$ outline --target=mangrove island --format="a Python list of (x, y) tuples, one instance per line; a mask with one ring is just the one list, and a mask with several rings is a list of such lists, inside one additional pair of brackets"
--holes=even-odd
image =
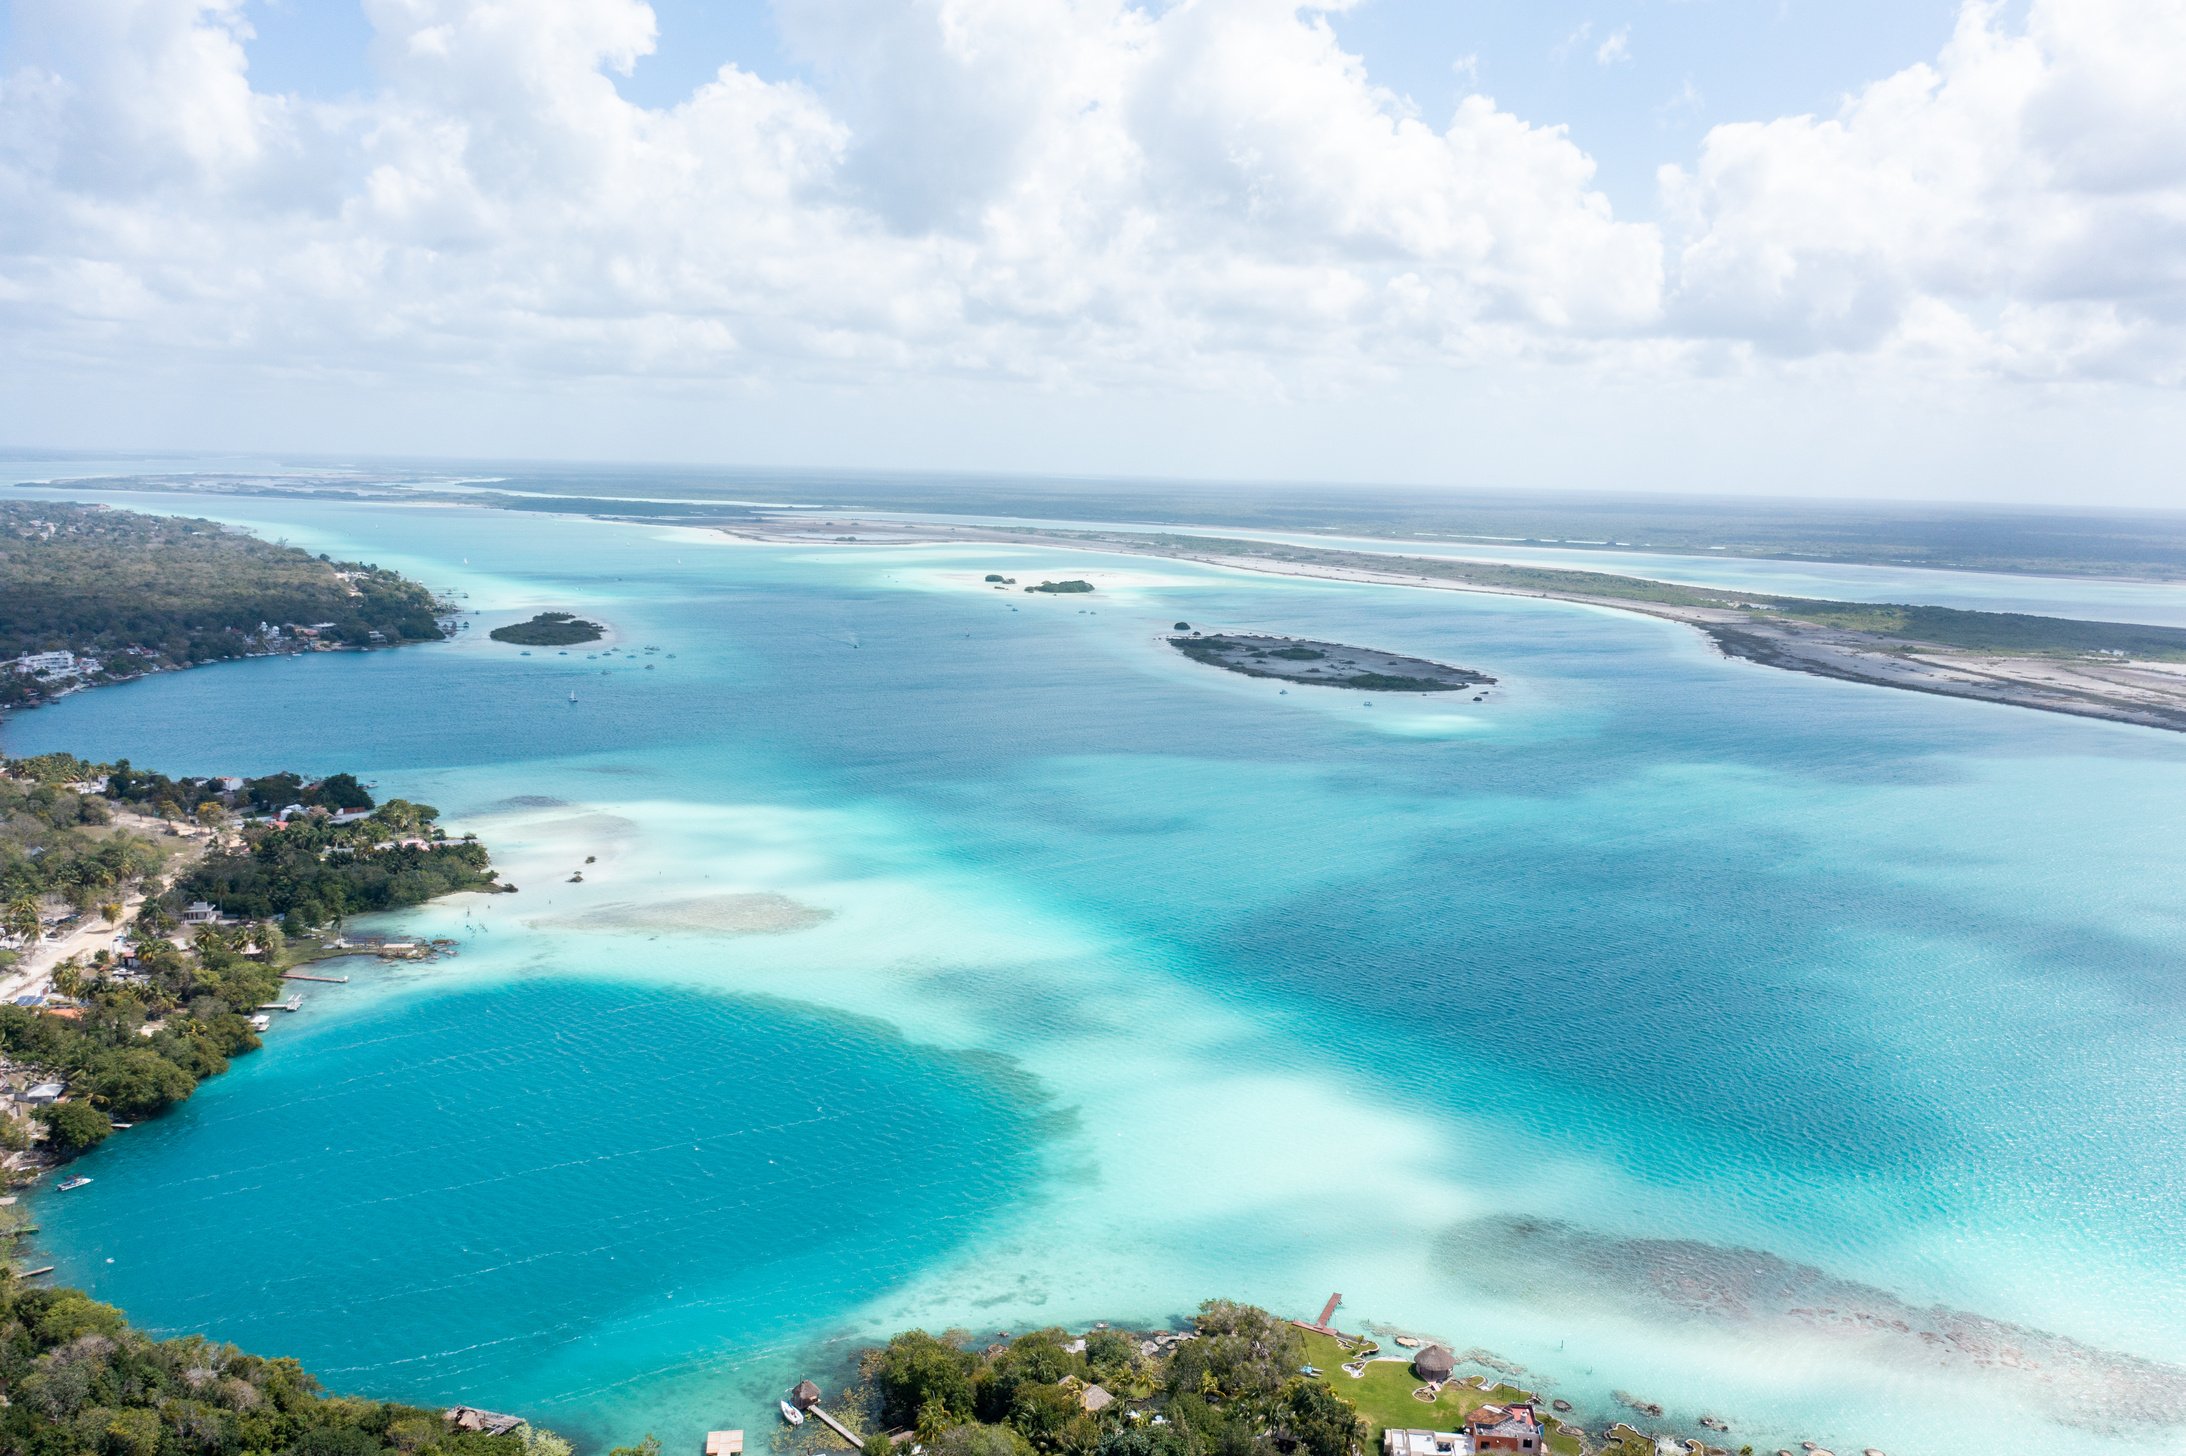
[(524, 646), (568, 646), (600, 640), (606, 630), (601, 624), (578, 618), (567, 612), (545, 611), (526, 621), (495, 628), (487, 634), (492, 640)]
[(1442, 692), (1495, 684), (1497, 679), (1473, 670), (1373, 649), (1316, 641), (1247, 634), (1168, 636), (1169, 643), (1192, 660), (1252, 677), (1275, 679), (1302, 684), (1384, 692)]

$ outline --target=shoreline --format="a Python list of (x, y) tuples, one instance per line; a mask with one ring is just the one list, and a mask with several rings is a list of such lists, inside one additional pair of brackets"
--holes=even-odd
[[(858, 520), (856, 530), (891, 532), (895, 544), (1031, 544), (1180, 561), (1265, 575), (1568, 602), (1679, 623), (1701, 632), (1725, 657), (1823, 678), (2186, 733), (2186, 677), (2155, 665), (2044, 656), (1976, 653), (1888, 639), (1824, 625), (1760, 619), (1745, 611), (1623, 599), (1584, 592), (1439, 579), (1401, 569), (1409, 561), (1464, 566), (1466, 561), (1388, 556), (1389, 569), (1278, 561), (1056, 529), (952, 526)], [(748, 541), (805, 546), (838, 544), (825, 538), (778, 528), (761, 532), (746, 526), (733, 533)]]

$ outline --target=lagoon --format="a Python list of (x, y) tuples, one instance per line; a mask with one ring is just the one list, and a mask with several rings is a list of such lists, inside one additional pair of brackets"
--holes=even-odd
[[(2164, 1155), (2184, 1125), (2186, 738), (1813, 679), (1723, 660), (1678, 626), (1567, 604), (1265, 577), (1045, 548), (765, 547), (697, 531), (449, 507), (74, 491), (77, 496), (220, 517), (467, 591), (480, 623), (456, 642), (384, 653), (240, 662), (78, 695), (6, 724), (10, 752), (61, 748), (192, 772), (351, 768), (487, 837), (519, 895), (446, 902), (403, 922), (463, 942), (457, 960), (332, 987), (182, 1113), (101, 1148), (93, 1187), (39, 1209), (64, 1270), (159, 1329), (199, 1328), (304, 1359), (342, 1388), (535, 1412), (593, 1444), (764, 1423), (775, 1387), (887, 1329), (1171, 1317), (1218, 1293), (1305, 1315), (1340, 1288), (1349, 1319), (1419, 1327), (1522, 1364), (1601, 1423), (1615, 1389), (1732, 1419), (1735, 1441), (1944, 1455), (2039, 1436), (2050, 1451), (2171, 1451), (2186, 1430), (2186, 1276), (2173, 1252), (2186, 1172)], [(1172, 622), (1348, 641), (1481, 668), (1503, 684), (1489, 702), (1391, 702), (1256, 683), (1182, 660), (1159, 640)], [(519, 654), (484, 633), (545, 607), (579, 611), (655, 657)], [(829, 1111), (826, 1151), (779, 1188), (757, 1172), (804, 1138), (777, 1130), (808, 1095)], [(986, 571), (1094, 579), (1092, 599), (990, 592)], [(720, 1200), (706, 1179), (759, 1183), (762, 1197)], [(384, 1284), (404, 1317), (380, 1322), (367, 1301)]]

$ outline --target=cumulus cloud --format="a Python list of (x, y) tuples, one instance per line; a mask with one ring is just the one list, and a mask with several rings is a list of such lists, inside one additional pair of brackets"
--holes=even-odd
[[(254, 89), (244, 0), (15, 0), (22, 65), (0, 81), (0, 324), (17, 367), (83, 366), (154, 351), (356, 378), (417, 368), (535, 375), (872, 381), (896, 374), (1254, 387), (1358, 379), (1410, 365), (1533, 359), (1655, 370), (1689, 361), (1881, 352), (1988, 372), (2177, 379), (2186, 215), (2186, 116), (2170, 75), (2186, 56), (2186, 0), (2035, 0), (2022, 26), (1971, 2), (1944, 54), (1850, 97), (1838, 113), (1715, 128), (1690, 166), (1665, 171), (1663, 221), (1614, 216), (1574, 138), (1473, 94), (1435, 118), (1377, 84), (1328, 23), (1332, 0), (777, 0), (777, 20), (812, 81), (771, 82), (730, 65), (674, 107), (635, 105), (616, 84), (656, 44), (655, 18), (642, 0), (365, 0), (375, 81), (360, 98), (326, 103)], [(1622, 31), (1594, 49), (1603, 65), (1623, 57)]]
[(2002, 5), (1967, 3), (1941, 57), (1879, 81), (1847, 99), (1835, 115), (1720, 126), (1708, 133), (1695, 166), (1663, 171), (1676, 279), (1664, 326), (1677, 332), (1739, 339), (1771, 353), (1880, 352), (1931, 359), (1951, 367), (2033, 377), (2120, 377), (2172, 385), (2186, 376), (2186, 94), (2175, 81), (2186, 54), (2186, 4), (2179, 0), (2033, 0), (2022, 26), (2007, 24)]

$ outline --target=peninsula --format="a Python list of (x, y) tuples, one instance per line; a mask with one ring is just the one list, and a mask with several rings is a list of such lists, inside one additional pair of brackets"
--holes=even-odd
[(0, 501), (0, 707), (29, 706), (82, 687), (239, 657), (390, 646), (445, 638), (451, 611), (422, 586), (392, 571), (361, 562), (340, 562), (206, 521), (75, 504)]
[(1497, 679), (1472, 670), (1377, 650), (1327, 642), (1248, 634), (1192, 634), (1172, 635), (1165, 640), (1190, 659), (1247, 676), (1318, 686), (1386, 692), (1444, 692), (1494, 684)]
[(579, 618), (570, 613), (558, 611), (544, 611), (524, 622), (509, 624), (492, 630), (487, 634), (492, 640), (524, 646), (568, 646), (599, 640), (606, 630), (601, 624)]

